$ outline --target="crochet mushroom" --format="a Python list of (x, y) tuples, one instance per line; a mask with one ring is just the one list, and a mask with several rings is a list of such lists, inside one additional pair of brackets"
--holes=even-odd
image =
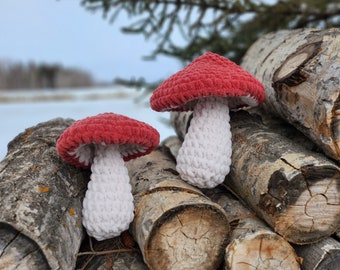
[(230, 169), (231, 159), (231, 139), (229, 109), (235, 109), (247, 106), (255, 106), (265, 100), (265, 93), (263, 85), (255, 78), (236, 64), (226, 58), (214, 53), (208, 52), (196, 59), (182, 70), (176, 73), (159, 85), (150, 98), (150, 107), (156, 111), (182, 111), (193, 110), (193, 116), (187, 133), (178, 154), (176, 168), (180, 174), (182, 179), (193, 185), (202, 188), (212, 188), (223, 182)]
[(125, 161), (150, 153), (159, 143), (159, 133), (152, 127), (145, 123), (129, 118), (125, 116), (112, 113), (104, 113), (74, 122), (71, 126), (67, 128), (59, 138), (56, 145), (59, 155), (67, 162), (78, 167), (91, 168), (91, 175), (90, 179), (83, 203), (83, 224), (86, 229), (88, 234), (100, 241), (120, 235), (123, 231), (127, 230), (134, 217), (134, 211), (133, 198), (127, 169), (124, 164)]

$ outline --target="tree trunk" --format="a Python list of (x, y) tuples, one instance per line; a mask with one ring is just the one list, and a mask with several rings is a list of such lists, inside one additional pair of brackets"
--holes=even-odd
[(84, 195), (88, 174), (64, 163), (58, 156), (55, 146), (56, 141), (60, 134), (74, 121), (57, 118), (27, 129), (14, 138), (9, 144), (7, 154), (0, 164), (0, 269), (74, 269), (76, 258), (83, 236), (83, 230), (81, 222), (81, 201)]
[(144, 260), (150, 269), (196, 269), (200, 270), (217, 269), (223, 259), (224, 250), (229, 230), (229, 224), (224, 211), (220, 206), (212, 202), (200, 191), (182, 181), (175, 169), (175, 163), (172, 157), (160, 148), (150, 154), (130, 161), (126, 163), (130, 176), (135, 202), (135, 217), (131, 227), (132, 234), (138, 243), (143, 255)]
[(261, 38), (250, 47), (243, 59), (241, 66), (264, 83), (267, 97), (263, 105), (267, 112), (277, 114), (300, 130), (322, 149), (326, 155), (340, 161), (340, 89), (339, 85), (340, 69), (340, 58), (338, 57), (340, 45), (340, 28), (323, 30), (305, 29), (286, 31), (280, 31), (266, 35)]
[[(338, 166), (320, 154), (308, 150), (300, 145), (263, 125), (258, 117), (252, 116), (247, 112), (241, 111), (231, 115), (232, 147), (232, 164), (230, 172), (226, 179), (225, 184), (231, 188), (263, 219), (278, 233), (290, 242), (297, 244), (306, 244), (318, 241), (334, 233), (340, 225), (340, 171)], [(180, 120), (180, 116), (172, 116), (172, 121)], [(174, 123), (175, 128), (180, 125)]]
[(301, 265), (302, 270), (340, 270), (340, 242), (330, 237), (328, 237), (318, 242), (309, 245), (297, 246), (295, 248), (299, 256), (304, 257)]
[[(227, 190), (221, 187), (217, 187), (213, 189), (205, 190), (204, 193), (213, 201), (223, 207), (230, 222), (231, 232), (225, 252), (224, 268), (229, 270), (252, 269), (275, 269), (279, 270), (296, 269), (300, 269), (299, 260), (292, 246), (280, 236), (272, 231), (267, 225), (255, 216), (255, 214), (246, 207)], [(170, 137), (163, 141), (163, 146), (168, 148), (171, 153), (176, 157), (181, 144), (180, 140), (176, 137)]]

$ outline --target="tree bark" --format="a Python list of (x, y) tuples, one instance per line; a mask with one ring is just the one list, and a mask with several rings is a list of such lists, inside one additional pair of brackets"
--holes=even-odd
[(340, 270), (340, 242), (330, 237), (328, 237), (316, 243), (310, 244), (311, 245), (295, 246), (297, 254), (303, 258), (301, 266), (301, 270)]
[[(129, 269), (134, 270), (148, 270), (148, 268), (144, 262), (140, 250), (136, 248), (137, 244), (133, 241), (131, 246), (132, 236), (125, 231), (120, 236), (102, 241), (97, 241), (93, 238), (86, 237), (83, 242), (78, 256), (77, 264), (75, 269), (80, 270), (105, 270), (109, 269), (120, 270), (125, 270)], [(130, 239), (127, 246), (124, 239), (127, 234)]]
[[(235, 191), (249, 206), (279, 234), (290, 242), (297, 244), (306, 244), (315, 242), (331, 235), (340, 225), (340, 170), (338, 166), (321, 154), (308, 150), (300, 145), (263, 125), (260, 119), (244, 111), (240, 111), (231, 115), (232, 147), (232, 164), (230, 172), (226, 179), (225, 184)], [(181, 117), (173, 115), (172, 122)], [(174, 123), (175, 129), (179, 125)]]
[(130, 161), (126, 163), (130, 176), (135, 202), (135, 217), (131, 227), (131, 231), (139, 245), (143, 255), (144, 260), (150, 269), (203, 269), (217, 269), (223, 259), (223, 254), (229, 230), (229, 224), (224, 211), (220, 206), (212, 202), (200, 191), (182, 181), (175, 169), (175, 163), (172, 157), (160, 148), (150, 154)]
[(47, 263), (46, 258), (39, 248), (37, 244), (23, 234), (21, 234), (11, 226), (5, 223), (0, 223), (0, 269), (22, 269), (26, 270), (34, 269), (41, 270), (50, 269), (48, 262)]
[(209, 190), (206, 194), (215, 202), (222, 206), (228, 215), (229, 220), (231, 220), (231, 235), (226, 249), (224, 270), (257, 269), (268, 269), (287, 270), (300, 269), (300, 261), (293, 248), (285, 239), (274, 232), (262, 221), (258, 218), (229, 193), (225, 191), (219, 192), (216, 190)]
[[(256, 217), (255, 213), (245, 206), (234, 196), (226, 189), (221, 187), (213, 188), (215, 189), (204, 190), (204, 193), (214, 202), (220, 205), (225, 211), (230, 222), (231, 232), (225, 252), (224, 263), (224, 269), (229, 270), (252, 269), (275, 269), (279, 270), (300, 269), (300, 261), (291, 245), (279, 235), (275, 233), (262, 221)], [(175, 158), (181, 145), (181, 141), (176, 137), (170, 137), (163, 141), (163, 146), (168, 148)]]
[(339, 241), (340, 239), (340, 230), (339, 228), (335, 234), (335, 236)]
[(76, 258), (83, 236), (83, 230), (81, 222), (81, 201), (84, 195), (88, 174), (64, 163), (58, 156), (55, 146), (56, 140), (64, 130), (71, 124), (74, 120), (57, 118), (37, 125), (27, 129), (14, 138), (8, 145), (8, 153), (0, 164), (0, 268), (11, 269), (73, 269), (76, 263)]
[(340, 59), (338, 55), (340, 46), (340, 28), (324, 30), (304, 29), (285, 31), (280, 31), (263, 36), (250, 47), (243, 59), (241, 66), (264, 83), (266, 91), (266, 100), (262, 105), (268, 113), (275, 113), (293, 125), (307, 136), (323, 150), (325, 154), (340, 162), (340, 89), (339, 85), (340, 69)]
[(143, 261), (143, 259), (141, 255), (137, 253), (122, 252), (122, 253), (104, 255), (100, 256), (95, 256), (84, 269), (89, 270), (105, 270), (109, 269), (118, 270), (128, 270), (132, 269), (139, 270), (148, 270), (147, 266)]

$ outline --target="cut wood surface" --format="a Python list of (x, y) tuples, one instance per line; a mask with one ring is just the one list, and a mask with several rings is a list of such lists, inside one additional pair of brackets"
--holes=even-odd
[[(231, 124), (233, 147), (232, 164), (230, 173), (227, 177), (225, 184), (235, 191), (250, 207), (278, 233), (288, 241), (297, 244), (306, 244), (318, 241), (333, 234), (340, 225), (340, 171), (338, 166), (323, 155), (306, 149), (299, 144), (264, 126), (259, 118), (251, 115), (243, 110), (231, 115)], [(172, 121), (180, 120), (180, 116), (171, 116)], [(175, 128), (180, 126), (174, 123)]]
[(278, 31), (264, 36), (255, 42), (248, 50), (243, 59), (241, 66), (260, 80), (265, 86), (267, 99), (262, 106), (270, 113), (277, 114), (300, 130), (320, 147), (326, 155), (340, 161), (340, 86), (339, 82), (340, 72), (340, 59), (339, 55), (340, 45), (340, 28), (333, 28), (324, 30), (308, 29), (288, 30)]
[(65, 128), (71, 124), (74, 120), (57, 118), (37, 125), (27, 129), (14, 138), (8, 145), (8, 153), (0, 164), (0, 269), (74, 269), (76, 262), (76, 258), (83, 236), (83, 229), (81, 223), (81, 202), (87, 182), (87, 174), (68, 165), (59, 159), (55, 146), (55, 142)]
[(292, 246), (282, 237), (273, 231), (271, 228), (258, 218), (229, 193), (225, 190), (220, 191), (216, 190), (209, 190), (206, 194), (215, 202), (222, 206), (225, 210), (229, 219), (232, 220), (231, 225), (231, 233), (228, 244), (226, 248), (225, 259), (225, 270), (238, 270), (265, 269), (287, 270), (300, 269), (300, 260)]
[(139, 245), (143, 255), (144, 260), (150, 269), (195, 269), (200, 270), (217, 269), (223, 260), (224, 250), (229, 230), (229, 224), (225, 212), (222, 207), (208, 199), (202, 192), (182, 181), (175, 169), (175, 162), (171, 155), (159, 148), (150, 154), (130, 161), (126, 163), (130, 176), (135, 202), (135, 217), (131, 227), (131, 231)]
[[(289, 243), (270, 228), (262, 221), (256, 217), (255, 213), (245, 206), (234, 196), (227, 189), (220, 187), (213, 188), (215, 189), (204, 190), (204, 193), (213, 201), (222, 206), (226, 213), (231, 226), (231, 232), (226, 249), (225, 254), (224, 269), (231, 270), (262, 269), (262, 270), (271, 269), (281, 270), (296, 269), (300, 269), (300, 261), (293, 248)], [(176, 158), (176, 154), (181, 145), (181, 142), (178, 137), (172, 136), (163, 141), (162, 145), (167, 148)]]
[(340, 270), (340, 242), (330, 237), (328, 237), (318, 242), (309, 245), (295, 246), (296, 251), (299, 256), (303, 257), (301, 268), (303, 270)]
[(11, 226), (5, 223), (0, 223), (0, 269), (25, 269), (29, 270), (33, 269), (42, 270), (51, 269), (43, 253), (35, 242), (30, 239), (23, 234), (21, 234)]

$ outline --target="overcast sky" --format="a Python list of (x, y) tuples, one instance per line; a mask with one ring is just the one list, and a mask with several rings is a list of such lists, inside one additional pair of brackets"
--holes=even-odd
[(153, 40), (145, 41), (141, 35), (127, 35), (120, 32), (120, 27), (129, 23), (126, 17), (120, 16), (115, 24), (110, 24), (108, 20), (104, 20), (100, 12), (92, 14), (80, 5), (80, 0), (0, 0), (0, 60), (8, 60), (21, 61), (25, 63), (29, 61), (61, 64), (67, 67), (78, 67), (91, 72), (96, 79), (108, 81), (116, 77), (121, 77), (126, 79), (144, 77), (149, 81), (165, 78), (181, 69), (180, 63), (170, 58), (160, 57), (155, 61), (144, 61), (141, 57), (149, 54), (154, 47)]

